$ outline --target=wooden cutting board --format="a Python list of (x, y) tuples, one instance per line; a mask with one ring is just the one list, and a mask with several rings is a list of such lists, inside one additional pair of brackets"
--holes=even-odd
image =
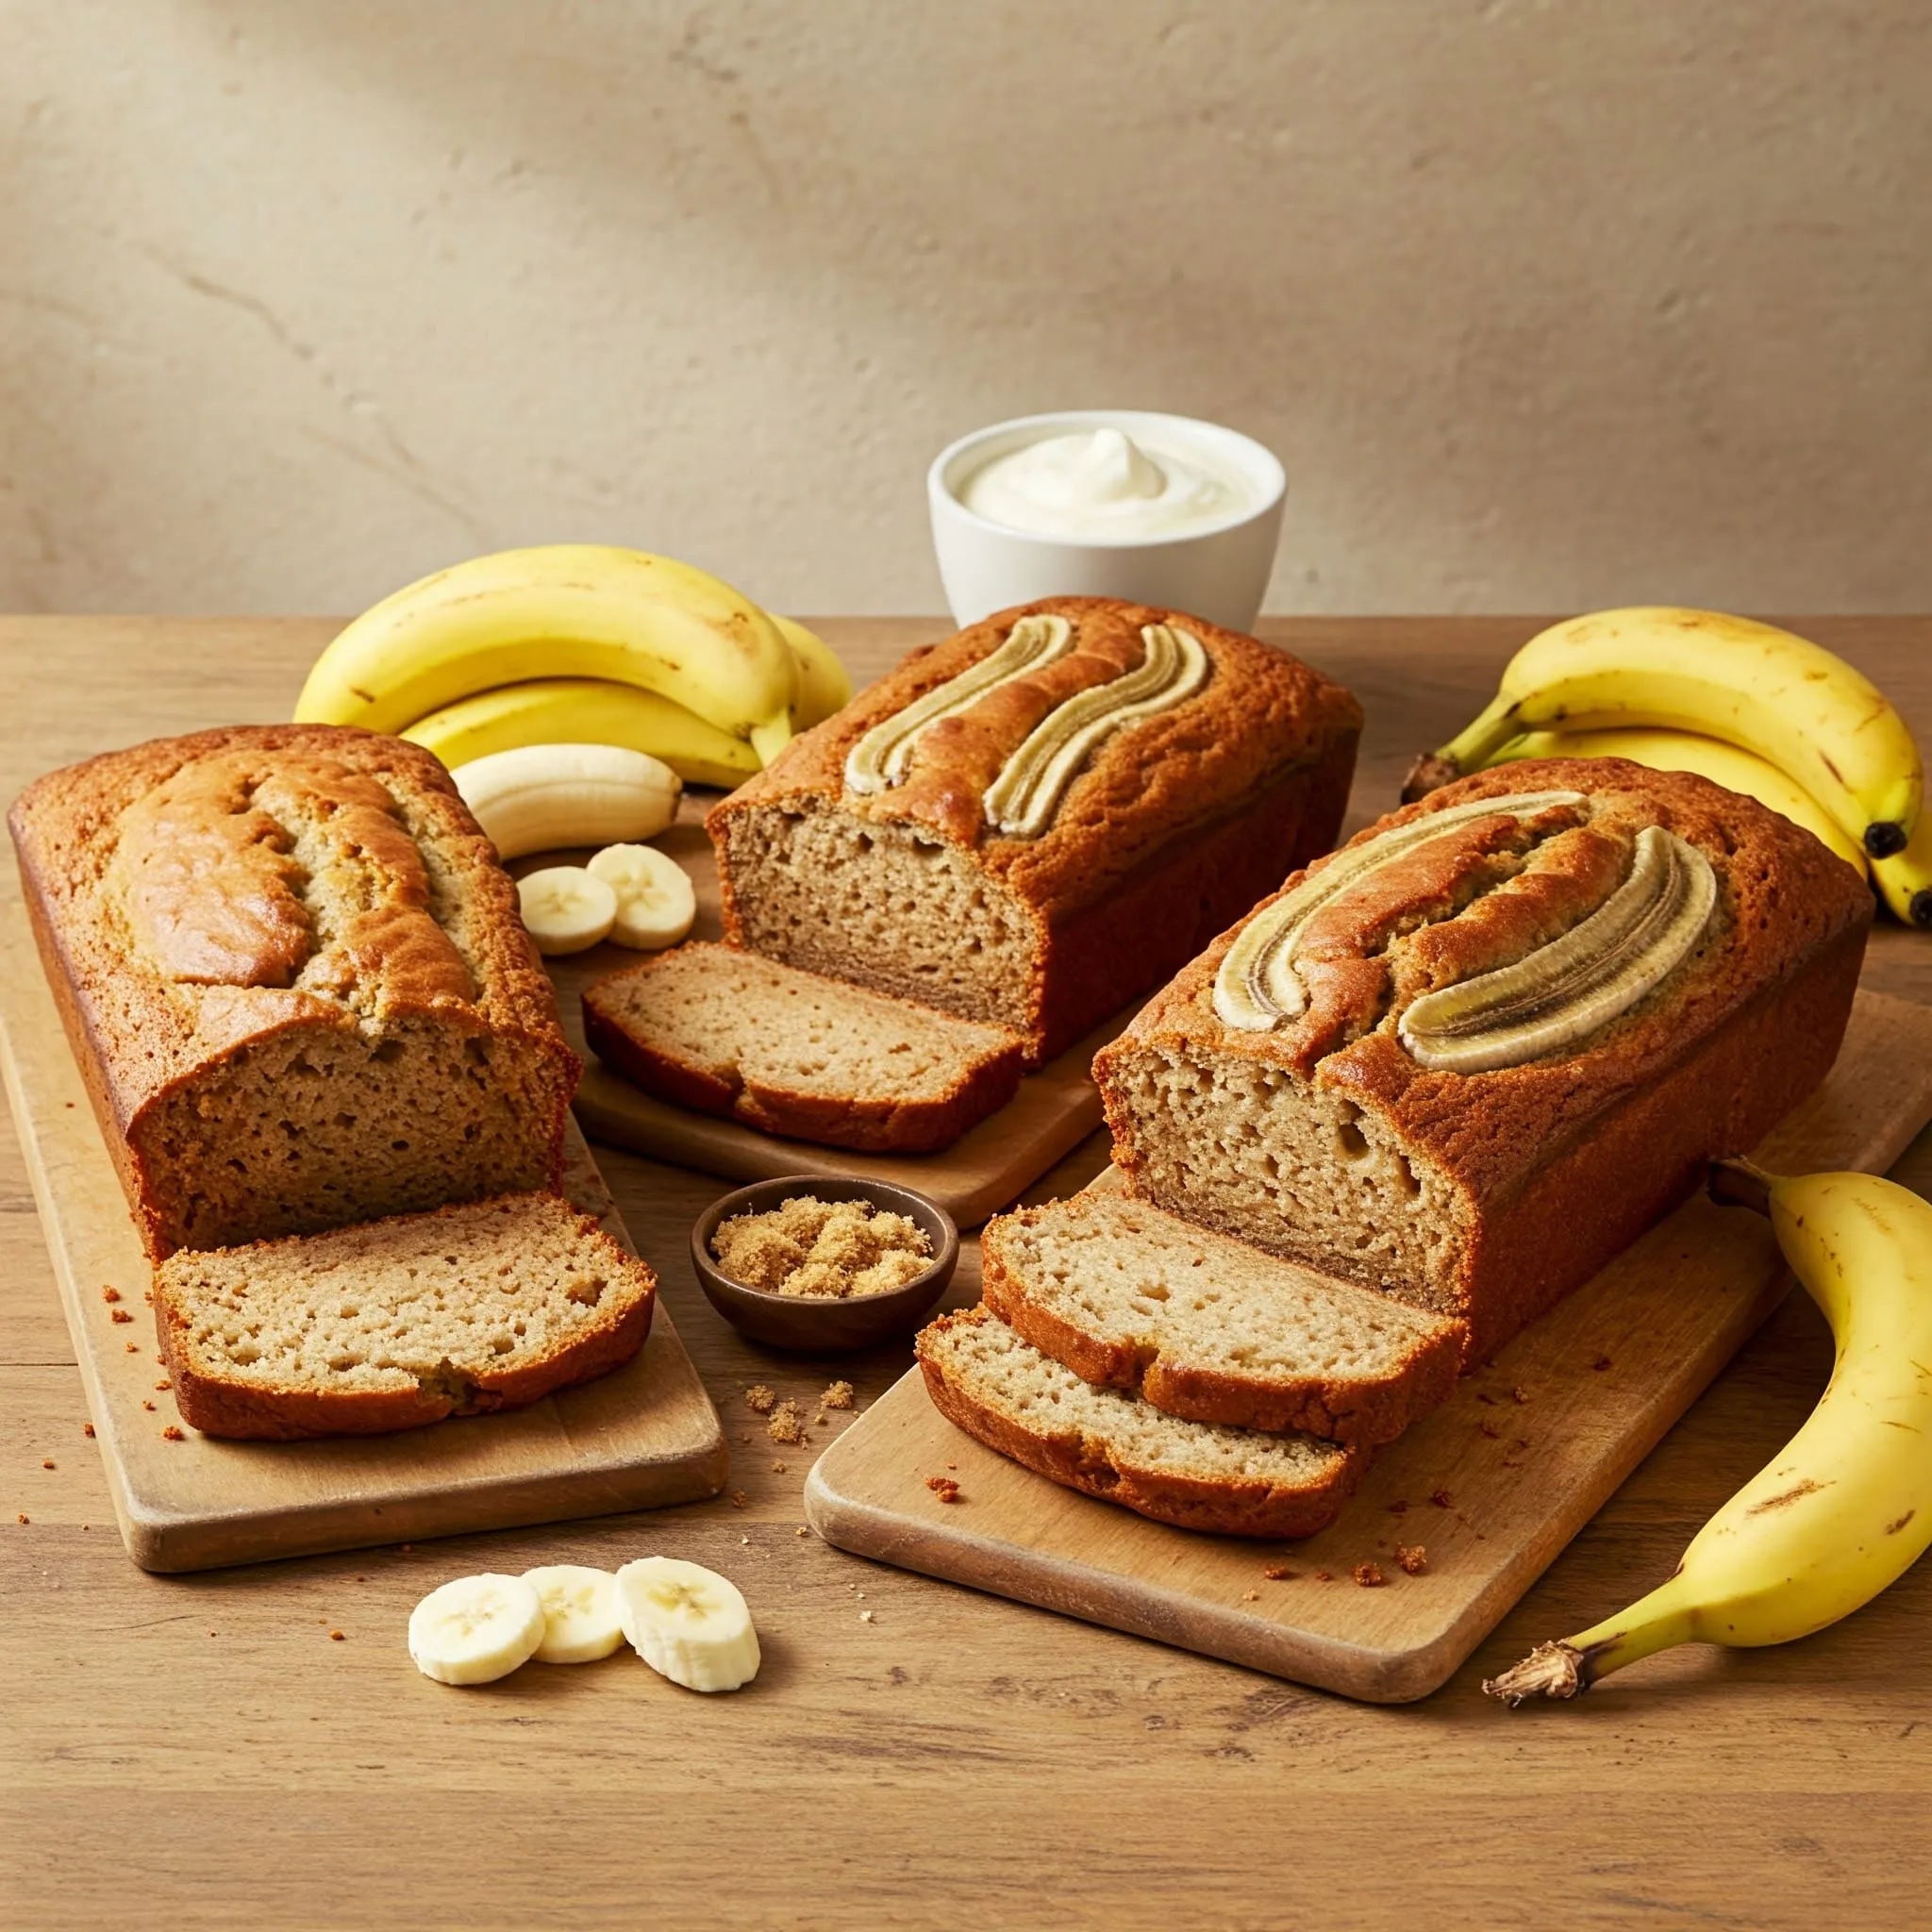
[[(1766, 1221), (1699, 1198), (1687, 1203), (1609, 1267), (1461, 1383), (1454, 1398), (1384, 1451), (1335, 1525), (1296, 1544), (1269, 1543), (1180, 1532), (1061, 1488), (1009, 1462), (954, 1427), (931, 1406), (915, 1368), (824, 1454), (807, 1482), (807, 1515), (823, 1537), (844, 1549), (1372, 1702), (1409, 1702), (1441, 1685), (1702, 1391), (1791, 1285)], [(1766, 1140), (1755, 1157), (1773, 1171), (1887, 1170), (1932, 1115), (1932, 1009), (1861, 992), (1840, 1057), (1825, 1084)], [(925, 1479), (949, 1474), (961, 1487), (958, 1504), (942, 1505)], [(1410, 1576), (1400, 1568), (1397, 1547), (1425, 1549), (1426, 1571)], [(1357, 1587), (1353, 1572), (1373, 1562), (1386, 1587)], [(1631, 1576), (1631, 1598), (1662, 1577)]]
[[(937, 1201), (962, 1226), (971, 1228), (1011, 1201), (1102, 1123), (1101, 1104), (1090, 1072), (1092, 1057), (1132, 1016), (1131, 1007), (1022, 1081), (1016, 1098), (942, 1151), (923, 1155), (871, 1155), (784, 1139), (655, 1099), (596, 1061), (583, 1041), (581, 991), (590, 982), (637, 963), (639, 954), (606, 944), (582, 955), (549, 961), (568, 1035), (587, 1063), (574, 1108), (591, 1137), (663, 1160), (740, 1182), (792, 1174), (856, 1175), (911, 1188)], [(704, 792), (685, 799), (680, 823), (655, 841), (677, 858), (693, 880), (699, 904), (693, 936), (716, 939), (722, 934), (715, 858), (698, 819), (716, 795)], [(571, 855), (547, 854), (512, 864), (513, 873), (565, 861)]]
[[(281, 1443), (223, 1441), (186, 1429), (178, 1442), (162, 1434), (179, 1419), (160, 1379), (154, 1321), (143, 1302), (149, 1269), (65, 1038), (19, 902), (10, 890), (0, 924), (0, 1062), (59, 1287), (123, 1538), (133, 1560), (146, 1570), (175, 1572), (669, 1505), (712, 1496), (724, 1487), (729, 1457), (719, 1420), (660, 1300), (643, 1351), (609, 1376), (512, 1413), (464, 1419), (390, 1436)], [(570, 1129), (566, 1180), (571, 1198), (629, 1248), (630, 1241), (579, 1132)], [(101, 1289), (116, 1286), (134, 1323), (115, 1324)]]

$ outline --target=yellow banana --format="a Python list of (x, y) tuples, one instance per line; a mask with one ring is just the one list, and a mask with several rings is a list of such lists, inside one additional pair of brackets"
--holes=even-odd
[(1769, 759), (1810, 793), (1871, 858), (1885, 858), (1903, 849), (1920, 810), (1924, 777), (1917, 747), (1895, 709), (1860, 673), (1813, 643), (1773, 626), (1721, 613), (1665, 607), (1642, 607), (1592, 613), (1554, 625), (1524, 643), (1506, 668), (1497, 698), (1463, 732), (1411, 770), (1406, 798), (1484, 765), (1506, 742), (1528, 730), (1662, 725), (1723, 739)]
[[(1486, 762), (1490, 767), (1524, 758), (1618, 757), (1658, 770), (1691, 772), (1755, 799), (1807, 829), (1862, 874), (1868, 869), (1861, 848), (1797, 782), (1758, 755), (1716, 738), (1663, 728), (1636, 727), (1591, 731), (1535, 731), (1511, 740)], [(1932, 815), (1922, 815), (1920, 823), (1932, 838)]]
[(397, 731), (462, 698), (504, 685), (548, 677), (599, 677), (636, 685), (680, 703), (718, 729), (749, 741), (766, 760), (789, 740), (800, 679), (798, 657), (768, 615), (729, 586), (676, 560), (610, 546), (558, 545), (499, 553), (455, 566), (395, 592), (346, 626), (317, 659), (296, 708), (296, 719)]
[(1849, 1172), (1779, 1179), (1736, 1162), (1713, 1173), (1712, 1191), (1721, 1198), (1767, 1207), (1786, 1258), (1832, 1324), (1838, 1354), (1830, 1384), (1809, 1418), (1778, 1457), (1730, 1500), (1695, 1537), (1672, 1578), (1628, 1609), (1558, 1643), (1543, 1645), (1484, 1690), (1513, 1704), (1537, 1694), (1572, 1698), (1609, 1673), (1688, 1640), (1750, 1647), (1786, 1642), (1823, 1628), (1863, 1606), (1903, 1574), (1932, 1541), (1932, 1205), (1886, 1179)]
[(1873, 877), (1887, 906), (1901, 921), (1922, 927), (1932, 927), (1932, 811), (1922, 811), (1902, 851), (1872, 862)]
[(822, 639), (795, 620), (772, 612), (772, 620), (794, 653), (799, 666), (798, 696), (793, 714), (793, 728), (802, 732), (841, 708), (851, 698), (851, 684), (844, 667)]
[(451, 769), (504, 750), (542, 743), (596, 743), (625, 747), (659, 758), (687, 782), (733, 789), (760, 769), (759, 758), (747, 741), (726, 733), (658, 692), (608, 680), (557, 678), (512, 684), (455, 702), (407, 727), (399, 735), (427, 748)]

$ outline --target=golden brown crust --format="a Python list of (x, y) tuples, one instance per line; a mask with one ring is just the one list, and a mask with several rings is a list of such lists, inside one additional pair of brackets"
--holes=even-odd
[[(108, 1141), (152, 1254), (167, 1251), (141, 1128), (146, 1112), (242, 1049), (289, 1032), (431, 1016), (460, 1029), (510, 1040), (550, 1070), (554, 1117), (536, 1124), (554, 1178), (560, 1177), (563, 1126), (577, 1068), (557, 1020), (554, 994), (522, 926), (514, 887), (440, 763), (426, 751), (399, 740), (340, 726), (277, 724), (222, 728), (137, 745), (46, 774), (17, 799), (8, 817), (40, 951)], [(275, 808), (332, 825), (331, 840), (364, 868), (373, 900), (324, 945), (289, 889), (291, 830)], [(418, 842), (399, 821), (411, 812), (457, 881), (467, 964), (425, 908), (429, 892)], [(177, 863), (184, 845), (199, 852), (200, 869)], [(224, 802), (245, 807), (231, 826)]]
[(1455, 1387), (1463, 1352), (1459, 1324), (1446, 1323), (1437, 1334), (1419, 1336), (1402, 1365), (1375, 1382), (1326, 1374), (1318, 1364), (1294, 1374), (1241, 1377), (1172, 1359), (1157, 1345), (1143, 1351), (1124, 1339), (1094, 1335), (1066, 1320), (1057, 1309), (1035, 1299), (1007, 1253), (1002, 1234), (1009, 1225), (1025, 1224), (1051, 1209), (1023, 1209), (991, 1219), (981, 1231), (982, 1295), (987, 1306), (1026, 1341), (1091, 1384), (1131, 1391), (1154, 1407), (1184, 1420), (1275, 1432), (1301, 1431), (1338, 1442), (1374, 1445), (1393, 1441), (1416, 1419), (1445, 1403)]
[[(594, 983), (582, 994), (586, 1042), (601, 1060), (645, 1091), (676, 1105), (741, 1123), (768, 1134), (862, 1151), (917, 1153), (939, 1151), (1013, 1098), (1025, 1066), (1024, 1042), (1008, 1033), (998, 1047), (979, 1053), (949, 1091), (940, 1097), (912, 1099), (888, 1092), (819, 1093), (738, 1074), (729, 1077), (665, 1049), (629, 1023), (618, 1001), (622, 988), (657, 970), (672, 957), (665, 953)], [(947, 1015), (894, 1000), (927, 1024), (965, 1026)], [(691, 941), (683, 953), (728, 950)], [(886, 1001), (890, 996), (871, 992), (865, 997)]]
[[(577, 1215), (575, 1232), (603, 1250), (603, 1263), (627, 1291), (600, 1306), (597, 1324), (567, 1344), (505, 1371), (480, 1366), (431, 1390), (335, 1391), (301, 1387), (274, 1387), (202, 1374), (187, 1341), (192, 1318), (181, 1305), (166, 1266), (156, 1270), (154, 1307), (162, 1354), (182, 1420), (205, 1434), (231, 1439), (290, 1441), (324, 1436), (388, 1433), (422, 1427), (446, 1419), (520, 1407), (611, 1372), (635, 1357), (648, 1337), (657, 1293), (656, 1273), (602, 1229), (594, 1216)], [(312, 1237), (252, 1243), (247, 1251), (272, 1270), (277, 1255)], [(477, 1203), (431, 1211), (474, 1215)], [(399, 1223), (421, 1217), (385, 1217)]]
[[(1607, 891), (1606, 853), (1645, 824), (1662, 824), (1707, 853), (1719, 878), (1719, 907), (1705, 944), (1644, 1001), (1576, 1050), (1476, 1074), (1424, 1069), (1407, 1054), (1387, 1014), (1387, 974), (1373, 950), (1379, 928), (1362, 924), (1357, 967), (1379, 974), (1381, 988), (1367, 1007), (1328, 1005), (1271, 1033), (1227, 1028), (1213, 1012), (1213, 980), (1244, 919), (1181, 972), (1094, 1061), (1120, 1164), (1133, 1185), (1145, 1169), (1121, 1073), (1142, 1052), (1278, 1066), (1383, 1118), (1401, 1145), (1454, 1180), (1474, 1230), (1459, 1300), (1472, 1324), (1473, 1358), (1584, 1278), (1690, 1189), (1706, 1158), (1744, 1152), (1827, 1072), (1844, 1030), (1873, 907), (1864, 882), (1814, 837), (1774, 812), (1697, 776), (1607, 759), (1523, 761), (1464, 779), (1365, 828), (1352, 844), (1450, 805), (1507, 793), (1567, 789), (1592, 797), (1591, 829), (1608, 841), (1551, 838), (1546, 897), (1491, 892), (1460, 934), (1440, 925), (1418, 953), (1437, 985), (1483, 968), (1552, 921), (1564, 924)], [(1427, 919), (1448, 902), (1422, 868), (1410, 911)], [(1344, 1267), (1344, 1258), (1296, 1248), (1286, 1229), (1270, 1246), (1318, 1265)]]
[(1195, 1531), (1274, 1540), (1309, 1536), (1331, 1524), (1361, 1478), (1369, 1452), (1357, 1448), (1335, 1456), (1320, 1484), (1290, 1491), (1258, 1479), (1209, 1481), (1136, 1465), (1098, 1439), (1074, 1431), (1050, 1435), (1025, 1430), (982, 1403), (952, 1378), (925, 1345), (926, 1334), (988, 1319), (984, 1307), (940, 1317), (917, 1341), (919, 1361), (930, 1400), (948, 1420), (996, 1452), (1059, 1485), (1117, 1504), (1155, 1521)]

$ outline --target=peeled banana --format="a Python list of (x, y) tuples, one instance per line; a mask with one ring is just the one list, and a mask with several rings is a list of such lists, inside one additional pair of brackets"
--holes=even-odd
[[(1487, 768), (1528, 758), (1617, 757), (1657, 770), (1690, 772), (1756, 800), (1808, 830), (1862, 874), (1868, 869), (1862, 848), (1803, 788), (1776, 766), (1754, 753), (1716, 738), (1665, 728), (1635, 727), (1590, 731), (1541, 730), (1513, 739), (1489, 759)], [(1919, 823), (1932, 839), (1932, 819), (1922, 813)]]
[(737, 1690), (755, 1676), (761, 1661), (758, 1638), (744, 1597), (726, 1578), (698, 1564), (672, 1557), (653, 1557), (627, 1563), (617, 1574), (620, 1612), (625, 1636), (647, 1663), (673, 1681), (697, 1691), (714, 1692)]
[(1786, 1258), (1832, 1324), (1838, 1354), (1829, 1387), (1803, 1426), (1774, 1460), (1724, 1505), (1690, 1543), (1674, 1575), (1629, 1608), (1561, 1642), (1544, 1644), (1484, 1689), (1513, 1705), (1534, 1695), (1573, 1698), (1607, 1674), (1656, 1652), (1691, 1640), (1751, 1647), (1790, 1641), (1828, 1625), (1866, 1604), (1911, 1566), (1932, 1539), (1932, 1204), (1885, 1179), (1851, 1172), (1775, 1178), (1740, 1162), (1725, 1162), (1713, 1173), (1713, 1194), (1768, 1210)]
[(558, 743), (525, 746), (491, 755), (461, 765), (452, 774), (459, 793), (504, 861), (534, 852), (641, 840), (664, 830), (675, 818), (682, 785), (676, 774), (659, 760), (639, 752), (603, 744)]
[(1464, 731), (1412, 769), (1404, 797), (1413, 797), (1488, 763), (1508, 741), (1530, 730), (1663, 726), (1713, 736), (1751, 750), (1784, 771), (1823, 807), (1871, 858), (1902, 852), (1918, 818), (1924, 777), (1918, 749), (1898, 713), (1871, 682), (1830, 652), (1777, 627), (1721, 613), (1665, 607), (1641, 607), (1593, 613), (1556, 625), (1524, 643), (1506, 668), (1498, 696)]
[(591, 677), (636, 685), (676, 702), (727, 735), (747, 741), (765, 761), (791, 738), (802, 681), (801, 652), (762, 609), (723, 581), (677, 560), (612, 546), (556, 545), (497, 553), (454, 566), (396, 591), (354, 621), (326, 647), (310, 673), (295, 709), (297, 721), (352, 724), (397, 732), (466, 697), (535, 678)]

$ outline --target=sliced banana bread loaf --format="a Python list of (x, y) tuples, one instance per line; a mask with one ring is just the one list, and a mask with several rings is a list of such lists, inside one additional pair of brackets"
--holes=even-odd
[(1299, 1433), (1274, 1434), (1177, 1420), (1118, 1390), (1094, 1387), (1038, 1350), (983, 1307), (941, 1318), (922, 1332), (915, 1346), (931, 1400), (952, 1422), (991, 1448), (1058, 1484), (1120, 1504), (1146, 1517), (1186, 1528), (1266, 1539), (1310, 1535), (1333, 1521), (1365, 1468), (1364, 1453)]
[(982, 1230), (983, 1295), (988, 1306), (1021, 1336), (1091, 1383), (1137, 1391), (1151, 1406), (1181, 1418), (1269, 1430), (1301, 1430), (1341, 1442), (1385, 1443), (1452, 1393), (1461, 1355), (1461, 1325), (1196, 1226), (1147, 1203), (1091, 1190), (1075, 1197), (994, 1218)]
[(644, 1344), (657, 1291), (653, 1272), (559, 1196), (536, 1191), (214, 1252), (178, 1251), (157, 1269), (155, 1305), (164, 1357), (183, 1420), (209, 1435), (276, 1440), (410, 1429), (458, 1415), (519, 1407), (622, 1365)]
[(1025, 1047), (1018, 1036), (723, 945), (691, 941), (595, 983), (584, 992), (585, 1037), (600, 1058), (651, 1093), (706, 1112), (736, 1118), (765, 1132), (855, 1149), (912, 1152), (941, 1149), (1012, 1097), (1022, 1074)]
[(1591, 1274), (1696, 1186), (1710, 1158), (1746, 1152), (1832, 1065), (1848, 1018), (1873, 908), (1865, 883), (1815, 838), (1778, 814), (1699, 777), (1611, 759), (1524, 761), (1458, 781), (1382, 820), (1290, 881), (1184, 970), (1094, 1062), (1120, 1165), (1136, 1193), (1190, 1219), (1462, 1321), (1474, 1361)]
[(717, 847), (727, 939), (778, 959), (1023, 1034), (1034, 1058), (1048, 1058), (1158, 982), (1299, 863), (1333, 841), (1348, 793), (1361, 711), (1347, 691), (1285, 653), (1177, 612), (1105, 599), (1062, 596), (1005, 612), (910, 656), (898, 669), (786, 749), (711, 813), (707, 825)]
[(579, 1070), (558, 1024), (554, 996), (521, 924), (514, 888), (437, 759), (400, 740), (315, 724), (221, 729), (139, 745), (45, 776), (22, 794), (9, 818), (42, 961), (149, 1253), (217, 1247), (558, 1182), (565, 1115)]

